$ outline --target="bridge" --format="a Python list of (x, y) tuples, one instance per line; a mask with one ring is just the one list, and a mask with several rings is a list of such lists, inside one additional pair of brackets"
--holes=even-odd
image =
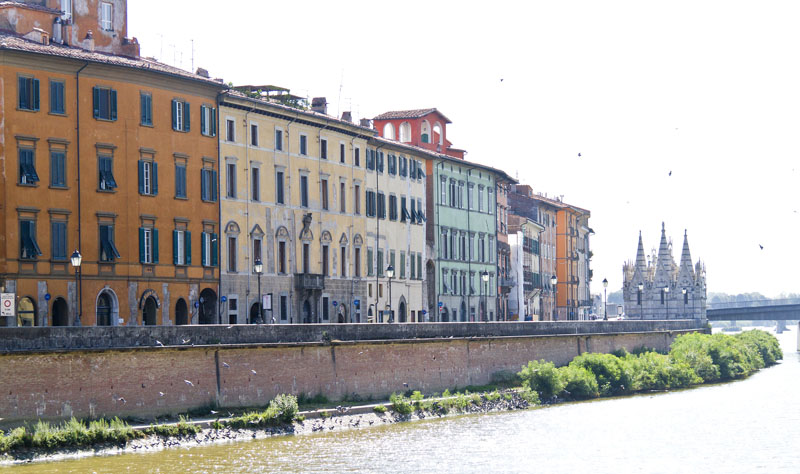
[(712, 321), (777, 321), (777, 332), (783, 332), (786, 328), (786, 320), (798, 320), (798, 348), (800, 352), (800, 300), (793, 299), (789, 300), (760, 300), (740, 302), (710, 304), (707, 310), (707, 320)]

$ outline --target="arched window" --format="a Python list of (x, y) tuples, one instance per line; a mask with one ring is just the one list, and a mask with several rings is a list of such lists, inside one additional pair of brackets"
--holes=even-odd
[(395, 132), (394, 127), (392, 123), (386, 123), (384, 127), (383, 133), (383, 137), (387, 139), (394, 140), (395, 138)]
[(186, 301), (181, 297), (176, 304), (175, 313), (176, 325), (185, 325), (189, 324), (188, 317), (188, 307)]
[(111, 295), (107, 292), (102, 292), (98, 298), (96, 310), (97, 320), (97, 326), (107, 326), (111, 325), (111, 317), (113, 306), (113, 301)]
[(420, 128), (421, 138), (421, 143), (431, 143), (431, 128), (429, 123), (427, 120), (423, 120), (421, 124), (421, 130)]
[(401, 142), (407, 143), (411, 141), (411, 126), (409, 122), (403, 122), (400, 126), (399, 134), (399, 138)]
[(19, 300), (17, 314), (18, 316), (17, 320), (18, 326), (24, 326), (26, 327), (35, 326), (35, 306), (33, 300), (27, 296)]
[(436, 122), (434, 125), (433, 130), (433, 142), (439, 145), (442, 145), (444, 140), (443, 135), (443, 129), (440, 123)]

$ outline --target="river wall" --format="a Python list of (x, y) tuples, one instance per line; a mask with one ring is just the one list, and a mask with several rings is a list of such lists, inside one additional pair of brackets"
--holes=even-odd
[(543, 359), (562, 365), (583, 352), (607, 352), (644, 346), (666, 350), (678, 334), (705, 330), (697, 321), (618, 321), (610, 322), (520, 323), (466, 323), (369, 325), (209, 326), (74, 328), (0, 328), (0, 416), (3, 426), (34, 418), (55, 419), (70, 417), (128, 416), (145, 418), (210, 406), (224, 408), (262, 406), (279, 393), (323, 395), (334, 401), (346, 396), (377, 397), (411, 389), (427, 392), (488, 383), (499, 374), (518, 371), (528, 360)]

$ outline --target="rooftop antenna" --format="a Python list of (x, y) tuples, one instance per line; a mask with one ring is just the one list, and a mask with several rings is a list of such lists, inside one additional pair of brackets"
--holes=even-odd
[(163, 61), (163, 34), (159, 34), (160, 38), (160, 48), (159, 61)]
[(191, 39), (191, 67), (190, 72), (194, 72), (195, 71), (194, 62), (194, 55), (195, 51), (194, 46), (194, 41), (195, 40)]
[(344, 70), (342, 67), (340, 79), (340, 84), (338, 96), (337, 101), (337, 112), (336, 116), (340, 118), (341, 91), (342, 93), (343, 84), (343, 80)]

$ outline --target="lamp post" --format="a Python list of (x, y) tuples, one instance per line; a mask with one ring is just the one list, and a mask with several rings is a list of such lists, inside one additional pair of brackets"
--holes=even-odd
[(686, 316), (685, 311), (687, 290), (688, 289), (684, 288), (681, 290), (683, 297), (683, 313), (684, 319)]
[(386, 269), (385, 273), (388, 278), (388, 285), (389, 301), (388, 305), (389, 309), (389, 322), (392, 323), (394, 322), (392, 307), (392, 281), (394, 274), (394, 269), (392, 265), (389, 265)]
[(556, 305), (557, 285), (558, 281), (556, 275), (551, 276), (552, 293), (551, 320), (557, 320), (556, 313)]
[(669, 319), (669, 307), (668, 309), (669, 303), (669, 293), (670, 287), (669, 289), (669, 284), (666, 285), (664, 289), (666, 305), (666, 319)]
[(644, 319), (642, 306), (643, 294), (644, 284), (639, 282), (638, 287), (638, 301), (640, 308), (640, 319)]
[(484, 283), (484, 298), (483, 313), (482, 320), (487, 322), (488, 300), (488, 288), (489, 274), (486, 270), (482, 273), (481, 278)]
[(78, 250), (76, 249), (73, 253), (70, 258), (72, 266), (75, 268), (76, 283), (78, 294), (78, 310), (76, 318), (74, 324), (76, 326), (81, 326), (82, 310), (82, 297), (81, 278), (80, 269), (82, 260), (82, 256)]
[(263, 319), (263, 313), (261, 291), (261, 285), (260, 281), (263, 270), (263, 264), (260, 258), (257, 258), (254, 263), (254, 271), (257, 275), (258, 285), (258, 308), (259, 312), (257, 320), (255, 323), (260, 323)]
[(605, 277), (602, 282), (604, 289), (604, 316), (603, 320), (606, 321), (608, 320), (607, 315), (607, 291), (608, 281)]

